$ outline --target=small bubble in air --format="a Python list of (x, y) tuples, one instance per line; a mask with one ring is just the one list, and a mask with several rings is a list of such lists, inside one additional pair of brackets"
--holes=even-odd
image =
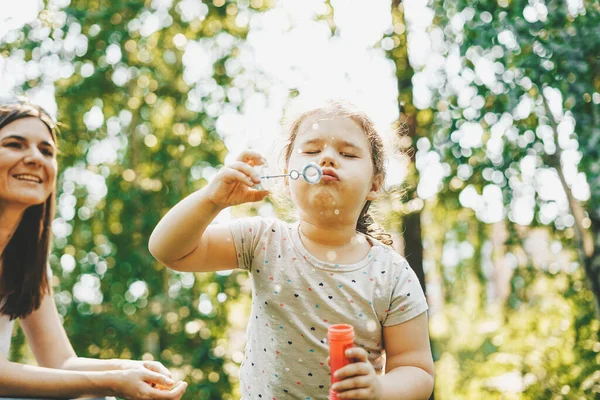
[(339, 215), (339, 210), (337, 209), (335, 209), (334, 212), (335, 215)]
[(333, 250), (331, 250), (327, 252), (326, 256), (329, 261), (334, 261), (337, 257), (337, 252)]
[(376, 327), (377, 326), (375, 321), (371, 320), (369, 322), (368, 320), (367, 327), (366, 325), (368, 331), (371, 332), (375, 331)]

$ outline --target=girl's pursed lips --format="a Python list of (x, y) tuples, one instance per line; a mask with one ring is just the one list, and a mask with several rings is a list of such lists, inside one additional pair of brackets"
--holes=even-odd
[(329, 175), (324, 175), (322, 178), (323, 181), (337, 181), (340, 180), (336, 177)]
[(323, 178), (325, 178), (327, 176), (332, 177), (336, 179), (340, 179), (335, 171), (335, 170), (328, 168), (323, 168)]

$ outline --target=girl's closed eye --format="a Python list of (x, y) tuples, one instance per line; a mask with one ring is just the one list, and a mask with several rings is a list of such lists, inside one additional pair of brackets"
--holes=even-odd
[(307, 154), (312, 155), (317, 154), (321, 151), (320, 150), (312, 149), (310, 150), (304, 150), (303, 149), (302, 154)]
[(355, 154), (345, 152), (341, 152), (340, 154), (345, 157), (348, 158), (358, 158), (358, 156), (354, 155)]

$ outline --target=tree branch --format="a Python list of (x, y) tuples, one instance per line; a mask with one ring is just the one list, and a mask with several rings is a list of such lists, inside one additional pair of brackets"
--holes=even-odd
[(566, 194), (570, 210), (575, 220), (574, 224), (576, 237), (579, 249), (581, 263), (585, 266), (585, 259), (591, 256), (594, 250), (593, 239), (589, 231), (583, 225), (583, 221), (585, 217), (583, 208), (577, 199), (574, 198), (572, 191), (566, 180), (562, 166), (561, 156), (562, 151), (558, 143), (557, 123), (552, 114), (546, 97), (542, 94), (543, 103), (557, 144), (557, 149), (555, 154), (551, 159), (550, 165), (554, 167), (556, 170), (562, 186)]

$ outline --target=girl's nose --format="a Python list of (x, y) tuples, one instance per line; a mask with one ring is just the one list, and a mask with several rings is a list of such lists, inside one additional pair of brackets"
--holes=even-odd
[(336, 158), (332, 149), (324, 149), (321, 154), (321, 158), (319, 162), (319, 166), (324, 167), (331, 167), (335, 168), (337, 167), (337, 163)]

